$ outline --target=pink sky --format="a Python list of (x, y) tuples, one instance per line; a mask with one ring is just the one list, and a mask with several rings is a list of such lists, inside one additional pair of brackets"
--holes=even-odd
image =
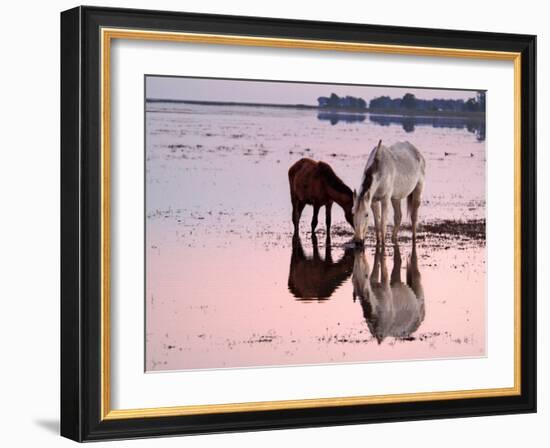
[(303, 83), (268, 81), (248, 81), (199, 78), (146, 76), (146, 98), (177, 99), (186, 100), (273, 103), (278, 104), (307, 104), (316, 105), (318, 96), (328, 96), (333, 92), (340, 96), (348, 95), (361, 97), (367, 101), (375, 97), (387, 95), (393, 98), (401, 97), (408, 92), (413, 93), (417, 98), (428, 99), (438, 98), (453, 99), (467, 99), (476, 96), (476, 92), (469, 90), (456, 90), (377, 86), (367, 86)]

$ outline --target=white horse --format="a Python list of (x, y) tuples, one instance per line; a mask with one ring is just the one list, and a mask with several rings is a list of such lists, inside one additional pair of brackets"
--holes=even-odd
[(397, 236), (402, 217), (401, 208), (401, 200), (407, 197), (407, 209), (411, 217), (413, 241), (416, 241), (416, 229), (424, 182), (425, 172), (425, 160), (419, 151), (410, 142), (399, 142), (389, 147), (382, 146), (381, 139), (378, 144), (370, 153), (363, 175), (358, 195), (354, 190), (353, 197), (353, 217), (355, 234), (354, 239), (363, 242), (367, 232), (369, 209), (372, 209), (376, 232), (376, 239), (384, 244), (389, 205), (391, 201), (394, 212), (394, 224), (392, 241), (397, 243)]

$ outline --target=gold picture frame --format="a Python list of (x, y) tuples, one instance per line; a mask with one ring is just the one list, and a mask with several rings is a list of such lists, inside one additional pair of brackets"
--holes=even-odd
[[(62, 434), (78, 440), (105, 438), (132, 437), (133, 431), (127, 427), (134, 422), (148, 420), (147, 434), (163, 434), (161, 421), (168, 418), (182, 421), (180, 433), (202, 432), (200, 422), (189, 430), (185, 419), (195, 416), (226, 416), (233, 413), (234, 419), (243, 413), (283, 412), (326, 408), (329, 413), (338, 413), (338, 408), (359, 408), (362, 413), (367, 406), (403, 403), (423, 404), (437, 402), (448, 407), (456, 400), (491, 399), (498, 404), (499, 398), (512, 406), (533, 409), (532, 387), (525, 388), (526, 381), (532, 382), (532, 350), (524, 350), (531, 337), (526, 338), (525, 322), (533, 322), (533, 316), (525, 304), (525, 259), (534, 263), (531, 244), (522, 239), (522, 224), (525, 217), (532, 220), (534, 204), (532, 197), (526, 197), (525, 185), (534, 181), (523, 174), (532, 170), (534, 161), (525, 155), (534, 151), (534, 142), (524, 131), (532, 126), (534, 113), (529, 84), (534, 75), (531, 70), (534, 36), (507, 35), (501, 39), (500, 48), (491, 48), (490, 35), (481, 36), (475, 35), (478, 48), (449, 46), (452, 41), (458, 46), (462, 40), (471, 46), (472, 36), (464, 32), (440, 32), (441, 36), (431, 30), (423, 30), (424, 36), (431, 36), (436, 46), (398, 43), (390, 36), (389, 29), (376, 31), (379, 41), (368, 41), (374, 32), (365, 25), (365, 42), (297, 37), (257, 36), (248, 34), (243, 27), (243, 34), (230, 34), (212, 17), (211, 32), (199, 32), (192, 26), (197, 17), (174, 13), (142, 12), (145, 22), (156, 23), (155, 30), (134, 22), (130, 12), (80, 7), (62, 14), (66, 35), (77, 33), (81, 39), (93, 39), (99, 54), (94, 56), (97, 66), (99, 80), (97, 94), (100, 122), (97, 130), (98, 148), (98, 202), (99, 236), (97, 267), (99, 275), (97, 332), (99, 336), (97, 365), (99, 369), (96, 385), (99, 390), (98, 403), (85, 411), (86, 418), (76, 423), (62, 409)], [(514, 199), (514, 253), (514, 387), (437, 392), (276, 401), (129, 409), (112, 409), (111, 404), (111, 350), (110, 295), (111, 199), (110, 191), (111, 179), (111, 45), (116, 39), (282, 48), (375, 53), (511, 61), (514, 67)], [(64, 77), (74, 77), (77, 71), (81, 76), (82, 47), (67, 49)], [(75, 383), (65, 388), (65, 398), (69, 395), (83, 410), (87, 405), (82, 396), (74, 398)], [(74, 364), (80, 362), (73, 355), (64, 357), (63, 365), (73, 373)], [(284, 35), (290, 26), (298, 31), (300, 25), (274, 21), (272, 26), (287, 27), (279, 32)], [(345, 27), (337, 24), (319, 24), (319, 29), (340, 30), (345, 34)], [(168, 25), (179, 18), (183, 29), (190, 27), (190, 31), (175, 31)], [(81, 245), (74, 249), (73, 241), (67, 243), (64, 256), (82, 250)], [(76, 125), (87, 126), (83, 117), (79, 123), (63, 123), (69, 134)], [(73, 85), (65, 94), (82, 96), (81, 83), (76, 93)], [(83, 21), (92, 25), (93, 35), (79, 26)], [(95, 426), (87, 424), (87, 435), (83, 433), (85, 420), (97, 422)], [(67, 353), (81, 352), (84, 348), (71, 346)], [(75, 151), (66, 142), (61, 151)], [(70, 217), (77, 210), (70, 209), (63, 213)], [(475, 411), (467, 412), (463, 410), (461, 415), (476, 415)], [(238, 420), (234, 427), (247, 429), (255, 426), (239, 426)], [(68, 322), (69, 317), (64, 317), (63, 325), (74, 325)], [(158, 29), (164, 19), (167, 29)], [(75, 311), (67, 306), (67, 316)], [(281, 422), (281, 427), (292, 427), (287, 423)], [(535, 275), (529, 265), (529, 277)], [(71, 331), (81, 332), (84, 328), (79, 327)], [(72, 109), (65, 105), (66, 115)], [(76, 299), (66, 296), (63, 301)], [(200, 16), (204, 22), (208, 16)], [(66, 279), (72, 285), (74, 279)], [(384, 32), (387, 36), (383, 43)]]

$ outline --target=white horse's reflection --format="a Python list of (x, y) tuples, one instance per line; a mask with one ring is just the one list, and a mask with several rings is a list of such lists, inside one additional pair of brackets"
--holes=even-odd
[(408, 260), (406, 270), (406, 284), (401, 281), (401, 256), (398, 244), (394, 246), (393, 268), (389, 277), (386, 264), (385, 250), (377, 246), (375, 254), (373, 270), (369, 273), (369, 266), (364, 249), (358, 249), (355, 254), (354, 265), (352, 276), (353, 288), (353, 299), (359, 298), (365, 320), (371, 333), (380, 344), (387, 336), (402, 339), (409, 338), (417, 330), (424, 319), (425, 315), (424, 295), (415, 244), (413, 244), (412, 252)]

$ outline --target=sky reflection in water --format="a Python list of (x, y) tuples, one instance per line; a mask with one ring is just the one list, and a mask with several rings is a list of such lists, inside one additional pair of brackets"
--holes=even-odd
[[(413, 128), (394, 117), (366, 116), (365, 120), (320, 120), (316, 110), (187, 105), (155, 103), (146, 106), (146, 370), (167, 370), (315, 364), (479, 356), (485, 355), (485, 142), (472, 127), (414, 123)], [(324, 230), (324, 219), (320, 219), (316, 238), (310, 234), (311, 208), (307, 206), (302, 215), (300, 237), (293, 237), (287, 170), (301, 156), (326, 161), (351, 188), (358, 186), (369, 151), (380, 138), (387, 144), (407, 139), (421, 150), (427, 162), (426, 188), (420, 212), (420, 231), (417, 245), (413, 248), (405, 217), (398, 250), (389, 244), (382, 253), (370, 235), (363, 253), (347, 245), (352, 233), (339, 207), (333, 206), (331, 239), (327, 242)]]

